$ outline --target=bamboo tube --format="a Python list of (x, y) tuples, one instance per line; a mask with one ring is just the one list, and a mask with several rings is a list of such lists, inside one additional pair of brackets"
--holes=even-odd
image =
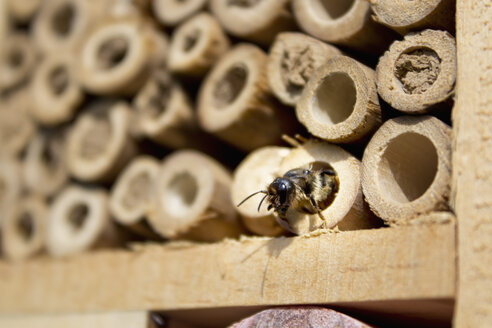
[(299, 0), (293, 0), (292, 4), (295, 17), (301, 29), (319, 39), (332, 43), (346, 46), (357, 50), (374, 54), (379, 54), (382, 50), (386, 49), (391, 41), (395, 37), (392, 31), (376, 23), (370, 19), (371, 11), (369, 2), (365, 0), (337, 0), (329, 1), (315, 0), (311, 1)]
[(9, 11), (7, 5), (5, 1), (0, 1), (0, 36), (1, 40), (5, 40), (6, 37), (11, 27), (10, 28)]
[(329, 59), (342, 53), (337, 48), (301, 33), (291, 32), (285, 32), (277, 35), (270, 49), (269, 54), (267, 70), (268, 81), (271, 89), (275, 95), (284, 105), (295, 106), (307, 82), (315, 71)]
[(167, 37), (153, 28), (151, 24), (142, 19), (129, 18), (109, 21), (102, 24), (89, 35), (82, 49), (78, 74), (82, 85), (91, 92), (100, 95), (132, 95), (137, 92), (148, 78), (152, 70), (160, 66), (165, 62), (167, 53)]
[(33, 122), (27, 113), (27, 109), (28, 107), (25, 90), (21, 90), (4, 101), (0, 101), (0, 154), (2, 152), (11, 156), (19, 156), (25, 148), (35, 131), (35, 127)]
[(30, 196), (23, 199), (13, 205), (13, 209), (5, 218), (2, 229), (2, 251), (9, 260), (17, 261), (26, 259), (33, 256), (42, 251), (45, 245), (46, 230), (48, 215), (48, 206), (42, 198), (34, 196)]
[(188, 147), (201, 141), (196, 138), (198, 132), (196, 118), (191, 106), (191, 103), (181, 86), (165, 71), (160, 71), (148, 80), (141, 90), (137, 94), (132, 103), (137, 115), (137, 123), (132, 132), (138, 137), (144, 136), (160, 144), (170, 148), (175, 148)]
[(13, 205), (17, 203), (23, 190), (23, 184), (21, 172), (21, 165), (19, 161), (13, 157), (7, 156), (4, 154), (0, 154), (0, 227), (2, 227), (4, 219), (11, 210)]
[[(231, 194), (233, 203), (238, 204), (248, 196), (260, 190), (265, 190), (268, 185), (276, 178), (278, 168), (282, 160), (291, 150), (286, 147), (276, 147), (270, 146), (257, 149), (249, 154), (234, 171), (232, 190)], [(258, 209), (258, 202), (253, 199), (242, 204), (237, 209), (245, 226), (251, 231), (259, 235), (272, 236), (277, 236), (283, 233), (284, 229), (278, 224), (275, 216), (264, 207)]]
[(86, 35), (101, 16), (101, 11), (98, 5), (99, 1), (71, 0), (52, 0), (48, 1), (44, 1), (37, 16), (35, 18), (33, 24), (33, 35), (36, 46), (43, 52), (50, 55), (53, 53), (65, 53), (69, 52), (72, 55), (78, 54)]
[(451, 0), (435, 0), (417, 1), (395, 0), (370, 0), (372, 9), (375, 14), (374, 20), (389, 27), (403, 35), (411, 31), (418, 31), (428, 28), (439, 29), (443, 29), (453, 33), (455, 29), (454, 25), (455, 19), (455, 1)]
[(264, 310), (244, 319), (228, 327), (231, 328), (245, 328), (264, 327), (273, 328), (296, 327), (327, 327), (350, 328), (370, 328), (370, 326), (360, 321), (339, 312), (326, 308), (311, 306), (292, 306), (290, 307), (280, 307)]
[(372, 210), (387, 223), (391, 224), (405, 221), (420, 214), (448, 209), (448, 201), (450, 192), (451, 162), (451, 128), (433, 116), (426, 116), (414, 117), (404, 116), (387, 120), (374, 135), (365, 150), (363, 158), (362, 175), (362, 183), (365, 196)]
[(159, 22), (165, 25), (174, 26), (179, 24), (183, 21), (189, 18), (202, 9), (206, 6), (208, 0), (188, 0), (184, 1), (176, 0), (152, 0), (152, 5), (154, 14)]
[(405, 36), (404, 41), (395, 41), (380, 59), (375, 72), (379, 95), (394, 108), (409, 114), (424, 113), (436, 108), (445, 107), (451, 107), (445, 102), (451, 98), (455, 86), (457, 66), (455, 39), (448, 33), (443, 31), (426, 30), (421, 32)]
[(338, 56), (331, 59), (325, 64), (317, 69), (307, 84), (296, 106), (296, 114), (299, 120), (313, 135), (332, 142), (343, 143), (348, 143), (360, 140), (375, 130), (381, 123), (381, 111), (376, 88), (374, 71), (353, 59), (343, 56)]
[(168, 68), (171, 72), (188, 76), (197, 77), (203, 76), (229, 48), (230, 43), (228, 38), (215, 18), (209, 14), (205, 13), (200, 13), (186, 21), (175, 30), (170, 45), (168, 63)]
[(91, 248), (116, 246), (122, 244), (122, 239), (110, 218), (108, 207), (108, 198), (106, 192), (101, 189), (90, 189), (75, 185), (70, 185), (60, 192), (51, 205), (47, 230), (47, 249), (50, 254), (57, 257), (62, 256), (67, 256), (82, 252)]
[(31, 141), (27, 147), (24, 157), (23, 173), (24, 181), (28, 190), (34, 194), (46, 197), (52, 196), (56, 193), (68, 182), (69, 176), (65, 154), (65, 133), (56, 131), (52, 132), (44, 132), (40, 131)]
[(30, 86), (32, 102), (29, 108), (31, 116), (38, 122), (45, 125), (54, 125), (66, 122), (73, 118), (77, 109), (84, 99), (84, 94), (80, 85), (75, 76), (75, 72), (74, 67), (75, 63), (70, 56), (54, 54), (44, 58), (42, 62), (35, 72)]
[(121, 18), (136, 17), (144, 15), (148, 15), (148, 12), (150, 8), (150, 4), (151, 0), (112, 0), (108, 1), (104, 1), (100, 4), (104, 6), (104, 15), (108, 17), (115, 18)]
[(158, 173), (159, 167), (158, 161), (152, 157), (143, 155), (134, 158), (122, 172), (113, 186), (110, 196), (109, 203), (109, 208), (112, 215), (117, 222), (129, 228), (136, 233), (145, 237), (155, 238), (155, 236), (148, 226), (145, 220), (145, 215), (147, 212), (152, 198), (152, 194), (154, 190), (154, 183)]
[(136, 150), (135, 145), (130, 135), (131, 115), (129, 106), (123, 102), (100, 101), (87, 108), (82, 115), (78, 118), (68, 136), (67, 143), (67, 162), (69, 171), (74, 177), (83, 181), (92, 182), (108, 182), (112, 180), (126, 164), (132, 156)]
[(249, 44), (240, 44), (225, 54), (208, 75), (200, 88), (198, 99), (198, 116), (201, 127), (206, 131), (213, 134), (240, 149), (248, 151), (263, 146), (279, 142), (282, 134), (291, 132), (294, 124), (289, 115), (273, 98), (268, 87), (266, 72), (267, 57), (263, 51), (257, 47)]
[(42, 3), (42, 0), (5, 0), (9, 15), (17, 22), (24, 24), (28, 23), (35, 15), (38, 11)]
[(269, 45), (278, 33), (282, 31), (291, 30), (295, 30), (295, 23), (290, 8), (290, 2), (287, 0), (264, 0), (260, 1), (242, 0), (210, 0), (211, 11), (217, 18), (226, 31), (235, 36), (267, 45)]
[(202, 241), (216, 241), (228, 237), (237, 237), (241, 232), (234, 206), (230, 198), (230, 187), (232, 180), (229, 172), (216, 161), (204, 154), (190, 150), (182, 150), (169, 155), (164, 161), (159, 171), (156, 183), (155, 195), (152, 206), (148, 213), (148, 220), (155, 231), (164, 237), (172, 239), (179, 238), (187, 238)]
[(27, 35), (20, 33), (7, 35), (6, 39), (2, 40), (2, 51), (0, 51), (0, 92), (7, 92), (23, 84), (28, 80), (36, 62), (36, 51)]
[(291, 169), (300, 168), (307, 168), (311, 165), (321, 168), (326, 168), (334, 170), (338, 178), (338, 189), (331, 204), (321, 211), (326, 221), (322, 220), (318, 214), (306, 214), (292, 207), (287, 212), (286, 221), (279, 218), (278, 222), (286, 229), (296, 234), (306, 234), (322, 227), (329, 228), (337, 227), (341, 230), (354, 230), (373, 227), (379, 224), (369, 209), (363, 198), (361, 183), (361, 162), (338, 146), (314, 139), (308, 141), (292, 150), (282, 161), (278, 171), (278, 176), (282, 176)]

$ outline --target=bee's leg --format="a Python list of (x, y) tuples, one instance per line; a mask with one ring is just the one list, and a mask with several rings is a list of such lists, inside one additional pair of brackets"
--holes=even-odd
[(312, 205), (314, 209), (318, 215), (321, 220), (323, 221), (322, 226), (324, 228), (326, 228), (326, 219), (321, 212), (320, 208), (319, 207), (314, 199), (312, 195), (309, 195), (309, 198)]

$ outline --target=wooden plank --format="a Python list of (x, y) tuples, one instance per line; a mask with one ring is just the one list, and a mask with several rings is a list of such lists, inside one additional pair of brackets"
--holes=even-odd
[(213, 244), (197, 244), (186, 242), (176, 242), (165, 245), (144, 245), (133, 251), (100, 251), (66, 259), (39, 258), (22, 264), (0, 263), (0, 313), (111, 311), (158, 309), (162, 310), (237, 306), (309, 303), (313, 304), (375, 300), (438, 298), (453, 298), (455, 293), (455, 225), (448, 223), (365, 230), (286, 238), (247, 238), (240, 240), (228, 240)]
[(455, 149), (453, 157), (455, 212), (458, 218), (459, 273), (457, 306), (455, 314), (455, 327), (492, 327), (492, 166), (492, 18), (492, 0), (457, 0), (457, 46), (458, 68), (456, 97), (456, 103), (453, 114), (455, 137)]
[(106, 328), (149, 328), (149, 319), (146, 311), (136, 311), (134, 312), (119, 312), (97, 313), (76, 313), (56, 315), (22, 315), (0, 316), (0, 328), (64, 328), (68, 327), (73, 328), (85, 328), (89, 327)]

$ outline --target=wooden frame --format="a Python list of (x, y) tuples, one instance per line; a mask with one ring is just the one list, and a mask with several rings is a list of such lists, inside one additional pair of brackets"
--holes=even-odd
[(342, 303), (375, 300), (442, 299), (457, 299), (454, 327), (485, 327), (492, 322), (492, 301), (490, 294), (492, 279), (489, 268), (492, 262), (491, 216), (492, 210), (491, 138), (492, 114), (492, 36), (490, 32), (491, 0), (457, 0), (457, 35), (458, 67), (456, 105), (454, 111), (453, 202), (458, 224), (457, 235), (454, 223), (410, 226), (338, 233), (318, 236), (283, 238), (249, 238), (206, 245), (178, 242), (165, 245), (142, 245), (131, 251), (104, 251), (64, 260), (41, 258), (21, 264), (0, 263), (0, 314), (46, 312), (121, 311), (127, 310), (208, 308), (222, 306), (290, 304), (299, 303)]

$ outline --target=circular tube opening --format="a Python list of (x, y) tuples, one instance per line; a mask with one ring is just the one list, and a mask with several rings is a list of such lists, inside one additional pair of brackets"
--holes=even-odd
[(7, 191), (7, 183), (5, 182), (3, 177), (0, 177), (0, 203), (3, 202), (5, 195), (6, 197)]
[(344, 121), (352, 114), (356, 103), (357, 93), (354, 82), (350, 76), (343, 72), (334, 72), (325, 77), (316, 90), (312, 109), (315, 117), (324, 124), (334, 125)]
[(312, 74), (314, 69), (313, 60), (314, 62), (313, 52), (310, 47), (286, 47), (283, 51), (283, 53), (281, 61), (280, 72), (283, 83), (286, 87), (286, 91), (292, 96), (298, 96), (303, 90), (305, 85), (308, 81)]
[(98, 50), (97, 54), (99, 66), (100, 69), (105, 70), (111, 69), (117, 66), (123, 62), (128, 53), (129, 49), (129, 42), (126, 37), (122, 36), (114, 36), (101, 44)]
[(71, 207), (71, 208), (68, 215), (68, 221), (70, 225), (74, 230), (78, 230), (82, 228), (87, 220), (89, 215), (90, 208), (84, 203), (80, 203)]
[(73, 26), (75, 15), (75, 9), (72, 5), (67, 3), (57, 9), (53, 16), (52, 23), (52, 29), (57, 35), (61, 37), (65, 37), (70, 34)]
[(245, 87), (248, 75), (248, 71), (246, 67), (240, 64), (236, 64), (227, 71), (221, 79), (217, 83), (213, 95), (216, 108), (221, 109), (233, 103), (237, 99), (244, 88)]
[(243, 8), (250, 8), (256, 6), (261, 0), (228, 0), (227, 3), (228, 6), (235, 6)]
[(34, 221), (30, 213), (28, 212), (23, 212), (19, 217), (16, 222), (16, 228), (19, 235), (26, 241), (30, 240), (34, 235)]
[(175, 216), (182, 216), (186, 214), (196, 199), (198, 192), (198, 184), (194, 176), (187, 172), (182, 172), (175, 175), (169, 183), (165, 195), (164, 194), (167, 211)]
[(199, 29), (195, 29), (186, 34), (184, 38), (183, 47), (183, 51), (188, 52), (192, 50), (198, 42), (199, 39), (201, 35), (201, 33)]
[(43, 143), (41, 152), (40, 157), (41, 160), (45, 167), (46, 167), (53, 170), (53, 169), (57, 168), (57, 159), (56, 155), (53, 151), (53, 150), (48, 143)]
[(321, 18), (325, 20), (334, 20), (339, 18), (343, 16), (349, 12), (356, 0), (335, 1), (331, 0), (307, 0), (311, 2), (313, 8), (313, 12), (317, 14)]
[(92, 120), (90, 127), (82, 138), (81, 141), (80, 152), (80, 156), (86, 159), (94, 159), (98, 157), (104, 153), (111, 137), (111, 128), (110, 124), (106, 118), (97, 118)]
[(61, 65), (59, 65), (52, 70), (49, 75), (49, 83), (55, 95), (60, 95), (67, 89), (69, 82), (69, 74), (67, 68)]
[(143, 109), (147, 115), (153, 118), (156, 118), (161, 115), (165, 112), (171, 97), (172, 87), (172, 83), (170, 77), (166, 76), (165, 78), (161, 78), (157, 79), (149, 85), (148, 94)]
[(152, 182), (151, 177), (148, 172), (141, 172), (134, 176), (128, 181), (126, 191), (123, 196), (122, 201), (122, 205), (128, 209), (132, 209), (146, 202), (150, 198), (151, 188), (151, 184)]
[(13, 47), (8, 52), (7, 58), (8, 66), (15, 69), (21, 67), (24, 62), (25, 58), (24, 53), (21, 48)]
[(439, 57), (435, 51), (429, 48), (421, 47), (423, 48), (412, 48), (408, 49), (399, 56), (395, 63), (394, 74), (395, 76), (401, 84), (403, 91), (408, 94), (420, 94), (425, 92), (432, 86), (439, 76), (441, 61)]
[(410, 202), (422, 196), (432, 183), (437, 173), (438, 159), (437, 150), (431, 141), (426, 137), (414, 132), (407, 132), (391, 140), (384, 152), (378, 167), (378, 178), (381, 189), (388, 197), (397, 202), (404, 203)]

